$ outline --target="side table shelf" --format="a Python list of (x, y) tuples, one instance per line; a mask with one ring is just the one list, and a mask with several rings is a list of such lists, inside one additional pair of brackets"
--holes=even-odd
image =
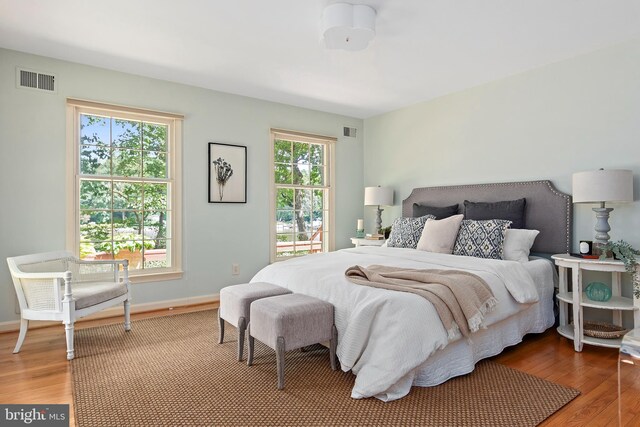
[[(583, 336), (581, 341), (588, 344), (593, 345), (605, 347), (616, 348), (621, 347), (622, 337), (618, 338), (607, 339), (585, 336)], [(571, 340), (575, 340), (574, 325), (566, 325), (557, 327), (557, 332), (562, 336)]]
[[(607, 310), (611, 310), (613, 314), (613, 323), (622, 327), (622, 311), (632, 311), (634, 319), (634, 328), (640, 327), (640, 300), (621, 296), (621, 275), (626, 271), (623, 262), (614, 260), (599, 260), (578, 258), (567, 254), (559, 254), (552, 257), (559, 269), (559, 292), (556, 297), (559, 303), (559, 326), (557, 330), (559, 334), (574, 341), (574, 349), (578, 352), (582, 350), (583, 343), (606, 347), (619, 348), (623, 339), (606, 339), (584, 336), (583, 329), (584, 322), (583, 313), (583, 308), (588, 307)], [(611, 286), (612, 296), (609, 301), (603, 302), (589, 300), (583, 290), (583, 271), (593, 271), (610, 272), (612, 276)], [(568, 290), (568, 270), (571, 270), (573, 293)], [(571, 303), (573, 324), (569, 324), (569, 307)]]

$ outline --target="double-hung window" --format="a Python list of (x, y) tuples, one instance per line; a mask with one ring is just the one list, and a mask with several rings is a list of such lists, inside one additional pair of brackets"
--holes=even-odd
[(272, 172), (271, 215), (272, 221), (271, 244), (271, 262), (278, 260), (309, 254), (333, 250), (334, 242), (333, 216), (334, 204), (334, 178), (333, 180), (335, 138), (272, 129), (271, 136)]
[(94, 260), (107, 259), (128, 259), (130, 275), (134, 280), (176, 278), (181, 274), (180, 207), (180, 154), (182, 117), (178, 115), (69, 99), (68, 106), (69, 203), (70, 213), (67, 228), (67, 237), (69, 249), (82, 259)]

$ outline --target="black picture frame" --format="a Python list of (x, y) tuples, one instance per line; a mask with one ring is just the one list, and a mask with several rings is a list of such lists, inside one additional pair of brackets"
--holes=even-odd
[(208, 203), (246, 203), (247, 199), (247, 146), (222, 143), (208, 142)]

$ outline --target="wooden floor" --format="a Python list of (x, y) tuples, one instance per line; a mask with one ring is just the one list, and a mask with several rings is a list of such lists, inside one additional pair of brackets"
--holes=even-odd
[[(618, 353), (617, 349), (609, 349), (585, 345), (582, 353), (574, 352), (572, 342), (559, 336), (553, 329), (544, 333), (526, 337), (523, 343), (506, 350), (493, 360), (503, 364), (539, 377), (580, 390), (582, 394), (541, 425), (548, 426), (618, 426), (618, 379), (617, 375)], [(70, 366), (65, 357), (64, 329), (60, 326), (30, 330), (20, 354), (11, 354), (17, 337), (17, 333), (0, 334), (0, 403), (72, 404)], [(640, 426), (640, 371), (640, 366), (629, 368), (623, 384), (624, 426)], [(133, 315), (133, 320), (144, 318), (198, 310), (215, 308), (214, 304)], [(103, 319), (92, 321), (80, 322), (76, 327), (83, 328), (121, 321), (119, 319)], [(71, 405), (71, 425), (74, 425), (73, 409)]]

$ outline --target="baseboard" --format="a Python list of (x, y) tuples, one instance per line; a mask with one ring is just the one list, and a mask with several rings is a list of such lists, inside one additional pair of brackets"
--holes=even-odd
[[(138, 313), (181, 307), (208, 303), (219, 302), (219, 293), (215, 294), (207, 295), (195, 297), (191, 297), (153, 302), (136, 304), (131, 304), (131, 313)], [(119, 316), (123, 316), (123, 310), (122, 306), (115, 306), (82, 318), (76, 322)], [(0, 322), (0, 333), (19, 331), (20, 326), (20, 320)], [(30, 321), (29, 329), (35, 329), (59, 324), (62, 322), (54, 321)]]

